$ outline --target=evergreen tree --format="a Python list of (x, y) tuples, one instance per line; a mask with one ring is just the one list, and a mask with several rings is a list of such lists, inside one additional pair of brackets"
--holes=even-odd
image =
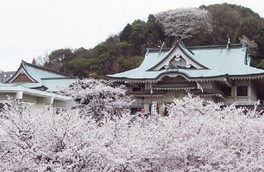
[(125, 28), (123, 30), (120, 35), (120, 41), (128, 41), (130, 35), (132, 31), (132, 26), (129, 24), (127, 24)]

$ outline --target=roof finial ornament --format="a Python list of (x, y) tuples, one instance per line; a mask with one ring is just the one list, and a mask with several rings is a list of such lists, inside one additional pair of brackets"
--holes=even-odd
[(243, 50), (241, 51), (245, 51), (247, 48), (248, 44), (245, 42), (243, 42), (242, 45)]
[(36, 61), (34, 57), (31, 64), (33, 65), (36, 65)]
[(164, 46), (164, 43), (166, 42), (162, 42), (160, 39), (160, 44), (159, 49), (160, 47), (159, 53), (161, 53)]
[(176, 43), (180, 43), (181, 41), (181, 36), (176, 36)]
[(227, 49), (228, 49), (231, 44), (230, 42), (230, 38), (228, 38)]

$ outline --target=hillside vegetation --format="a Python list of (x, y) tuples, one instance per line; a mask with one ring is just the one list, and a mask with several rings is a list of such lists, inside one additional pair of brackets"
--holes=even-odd
[(150, 14), (147, 21), (137, 20), (130, 24), (127, 24), (119, 34), (113, 35), (108, 38), (103, 42), (91, 49), (86, 49), (82, 47), (74, 50), (68, 49), (61, 49), (55, 50), (48, 55), (43, 66), (53, 70), (58, 70), (81, 78), (90, 77), (101, 78), (108, 74), (125, 71), (137, 67), (142, 61), (147, 48), (157, 48), (164, 43), (166, 47), (171, 47), (176, 39), (182, 39), (186, 45), (190, 46), (197, 45), (213, 45), (226, 44), (229, 37), (232, 43), (247, 43), (249, 48), (249, 52), (253, 60), (252, 65), (257, 67), (264, 68), (264, 19), (250, 9), (245, 7), (225, 3), (206, 6), (200, 6), (199, 8), (179, 9), (162, 12), (154, 15)]

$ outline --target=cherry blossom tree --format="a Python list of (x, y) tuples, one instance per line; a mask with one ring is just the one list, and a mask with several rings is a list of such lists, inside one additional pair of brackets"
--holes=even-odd
[[(94, 150), (89, 147), (94, 144), (97, 138), (89, 131), (96, 125), (93, 121), (88, 122), (88, 119), (82, 120), (77, 110), (63, 111), (63, 113), (53, 113), (44, 109), (36, 109), (31, 105), (23, 103), (14, 107), (14, 102), (11, 102), (12, 106), (2, 113), (2, 117), (0, 122), (0, 126), (5, 130), (6, 134), (1, 138), (0, 155), (0, 171), (35, 171), (33, 170), (42, 171), (81, 171), (86, 165), (84, 164), (89, 163), (89, 155), (91, 155)], [(95, 134), (97, 130), (91, 130)]]
[(81, 114), (86, 116), (88, 115), (94, 117), (98, 121), (99, 121), (108, 115), (109, 119), (113, 116), (121, 117), (123, 113), (126, 114), (129, 110), (130, 105), (132, 101), (130, 96), (126, 94), (125, 86), (121, 85), (122, 86), (113, 86), (113, 83), (110, 81), (93, 79), (91, 78), (87, 79), (80, 80), (70, 85), (68, 89), (62, 91), (61, 93), (65, 95), (70, 96), (77, 102), (76, 108), (79, 109)]
[(165, 11), (157, 14), (155, 16), (158, 22), (159, 22), (163, 25), (164, 29), (165, 35), (175, 37), (179, 37), (182, 39), (190, 38), (194, 35), (198, 33), (202, 30), (211, 31), (212, 29), (212, 22), (211, 17), (208, 11), (197, 8), (180, 8), (178, 9)]
[(65, 110), (58, 113), (53, 113), (44, 109), (35, 109), (31, 105), (22, 103), (9, 103), (6, 110), (1, 112), (0, 125), (6, 131), (6, 135), (0, 138), (0, 171), (251, 171), (264, 171), (264, 165), (264, 119), (262, 115), (254, 110), (247, 110), (243, 108), (237, 108), (233, 105), (224, 107), (224, 106), (191, 95), (180, 99), (175, 99), (173, 103), (168, 106), (169, 115), (165, 117), (158, 116), (151, 116), (147, 119), (139, 117), (134, 121), (130, 115), (123, 114), (123, 116), (114, 120), (101, 120), (103, 125), (98, 125), (91, 115), (81, 116), (78, 109)]
[(238, 38), (240, 39), (240, 43), (245, 44), (248, 46), (248, 52), (250, 56), (255, 57), (257, 56), (258, 47), (257, 43), (253, 40), (251, 40), (244, 35), (243, 34), (242, 38)]

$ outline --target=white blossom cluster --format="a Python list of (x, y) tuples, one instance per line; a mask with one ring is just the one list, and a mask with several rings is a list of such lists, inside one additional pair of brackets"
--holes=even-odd
[(79, 109), (81, 114), (85, 116), (92, 116), (98, 121), (105, 118), (106, 116), (110, 114), (110, 117), (115, 116), (121, 117), (123, 113), (126, 114), (129, 110), (130, 105), (132, 101), (131, 97), (126, 94), (126, 89), (123, 85), (119, 86), (113, 87), (111, 81), (93, 79), (91, 78), (87, 79), (79, 80), (72, 84), (66, 89), (60, 92), (64, 95), (71, 96), (73, 100), (77, 102), (77, 106), (75, 108)]
[(70, 110), (55, 114), (44, 110), (37, 110), (26, 104), (8, 106), (7, 110), (1, 113), (0, 125), (6, 131), (6, 135), (2, 136), (0, 140), (0, 171), (85, 171), (199, 171), (239, 171), (243, 172), (264, 171), (264, 118), (258, 112), (241, 109), (236, 109), (235, 106), (224, 107), (220, 104), (206, 101), (198, 97), (186, 97), (180, 100), (176, 100), (169, 107), (169, 116), (151, 116), (147, 119), (140, 117), (133, 117), (125, 114), (120, 118), (113, 120), (102, 120), (102, 125), (98, 125), (96, 121), (88, 115), (84, 118), (80, 116), (78, 110)]
[(155, 15), (157, 21), (161, 23), (164, 28), (165, 34), (165, 35), (170, 36), (179, 37), (182, 39), (190, 38), (194, 35), (198, 33), (202, 30), (211, 31), (212, 29), (212, 20), (210, 15), (208, 11), (199, 9), (200, 8), (178, 8), (180, 9), (171, 10), (159, 13)]
[(248, 49), (248, 51), (249, 55), (255, 57), (257, 54), (258, 48), (258, 44), (253, 40), (251, 40), (244, 35), (243, 34), (242, 38), (240, 38), (239, 37), (240, 43), (245, 44), (247, 45)]

